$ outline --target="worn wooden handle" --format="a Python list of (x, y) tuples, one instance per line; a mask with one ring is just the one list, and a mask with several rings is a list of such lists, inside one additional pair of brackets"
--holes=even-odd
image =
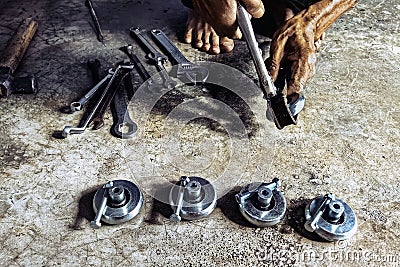
[(10, 68), (12, 73), (14, 73), (25, 53), (32, 39), (36, 32), (38, 25), (36, 21), (31, 18), (27, 18), (22, 22), (13, 36), (10, 42), (4, 51), (0, 60), (0, 66), (6, 67)]

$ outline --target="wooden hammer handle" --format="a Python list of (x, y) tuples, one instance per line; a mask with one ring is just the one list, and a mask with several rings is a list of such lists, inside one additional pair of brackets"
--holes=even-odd
[(7, 67), (11, 69), (11, 73), (14, 73), (25, 53), (33, 37), (36, 32), (38, 25), (36, 21), (31, 18), (27, 18), (22, 22), (13, 36), (10, 42), (4, 51), (2, 56), (0, 59), (0, 66)]

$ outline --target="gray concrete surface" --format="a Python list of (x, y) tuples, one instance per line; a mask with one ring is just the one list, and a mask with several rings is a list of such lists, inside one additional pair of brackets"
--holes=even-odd
[[(398, 266), (400, 261), (399, 250), (399, 194), (400, 112), (398, 108), (400, 83), (400, 63), (399, 4), (397, 0), (363, 0), (328, 30), (326, 39), (318, 56), (317, 73), (304, 90), (308, 100), (298, 125), (279, 131), (263, 117), (266, 105), (260, 93), (253, 87), (244, 87), (245, 103), (236, 95), (223, 90), (214, 92), (182, 86), (162, 99), (153, 111), (143, 116), (140, 101), (130, 106), (132, 117), (140, 123), (140, 138), (124, 142), (110, 135), (111, 115), (107, 115), (106, 128), (61, 140), (51, 137), (54, 131), (78, 122), (81, 114), (67, 115), (59, 112), (59, 108), (80, 97), (92, 83), (84, 62), (90, 58), (100, 58), (104, 70), (125, 57), (117, 48), (133, 41), (126, 32), (129, 27), (138, 24), (147, 29), (161, 27), (190, 60), (224, 63), (255, 79), (253, 66), (244, 43), (238, 40), (234, 52), (226, 55), (210, 56), (179, 42), (184, 30), (185, 14), (179, 1), (94, 1), (105, 33), (105, 46), (96, 40), (87, 10), (82, 1), (2, 1), (0, 5), (0, 51), (4, 48), (21, 19), (33, 15), (39, 22), (39, 30), (19, 70), (20, 74), (34, 72), (38, 76), (41, 90), (37, 95), (14, 96), (0, 100), (0, 157), (1, 161), (0, 176), (0, 266), (219, 266), (228, 264), (234, 266)], [(201, 175), (216, 183), (222, 197), (212, 215), (205, 220), (173, 224), (167, 219), (171, 212), (165, 204), (151, 197), (184, 174)], [(331, 191), (352, 206), (358, 218), (360, 231), (350, 240), (332, 243), (322, 242), (302, 229), (304, 204), (316, 196)], [(102, 184), (113, 179), (126, 179), (136, 182), (146, 193), (144, 206), (139, 216), (132, 221), (118, 226), (105, 226), (98, 230), (91, 229), (88, 222), (94, 216), (91, 206), (93, 192)], [(249, 226), (239, 214), (233, 196), (239, 187), (253, 181), (270, 180), (274, 177), (281, 178), (288, 203), (288, 211), (284, 222), (271, 228), (260, 229)], [(222, 128), (231, 122), (215, 123), (205, 119), (196, 119), (174, 133), (174, 117), (169, 116), (177, 104), (196, 99), (212, 104), (212, 97), (227, 103), (241, 120), (248, 136), (231, 134)], [(165, 147), (165, 140), (178, 135), (178, 147)], [(155, 74), (155, 69), (147, 64), (148, 69)], [(139, 56), (145, 55), (138, 49)]]

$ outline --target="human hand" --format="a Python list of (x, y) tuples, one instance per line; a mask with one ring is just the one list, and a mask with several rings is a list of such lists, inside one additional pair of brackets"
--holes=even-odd
[[(218, 35), (222, 37), (237, 38), (241, 38), (241, 33), (238, 27), (236, 19), (237, 15), (237, 0), (193, 0), (194, 10), (210, 24)], [(240, 0), (240, 2), (253, 17), (257, 18), (261, 17), (264, 13), (264, 6), (261, 0)]]
[(304, 10), (281, 25), (275, 33), (270, 48), (270, 57), (267, 61), (267, 66), (273, 80), (277, 79), (279, 72), (282, 67), (284, 72), (287, 83), (287, 95), (300, 92), (304, 87), (307, 81), (314, 75), (317, 58), (316, 55), (316, 51), (319, 47), (321, 42), (320, 40), (324, 35), (318, 36), (317, 41), (315, 36), (316, 24), (314, 19), (309, 19), (305, 16), (305, 12)]

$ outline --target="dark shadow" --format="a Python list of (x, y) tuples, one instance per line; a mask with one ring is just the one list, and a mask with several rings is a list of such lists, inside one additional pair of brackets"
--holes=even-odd
[(95, 218), (95, 213), (93, 209), (93, 202), (94, 196), (97, 190), (97, 188), (92, 188), (83, 192), (79, 200), (79, 208), (78, 213), (75, 219), (75, 220), (69, 227), (75, 230), (79, 230), (83, 229), (82, 224), (89, 224), (89, 222)]
[(235, 223), (245, 227), (253, 228), (257, 227), (253, 225), (244, 218), (240, 212), (238, 204), (235, 199), (235, 195), (241, 190), (241, 187), (237, 186), (236, 186), (221, 198), (219, 199), (217, 203), (217, 207), (219, 207), (221, 211), (227, 218)]
[(304, 227), (305, 220), (305, 210), (306, 206), (312, 199), (306, 199), (300, 198), (296, 200), (291, 200), (288, 206), (287, 215), (285, 218), (284, 224), (281, 229), (281, 233), (289, 233), (292, 231), (288, 231), (288, 227), (289, 227), (302, 236), (313, 241), (324, 242), (328, 242), (319, 236), (315, 233), (308, 232)]
[(163, 219), (165, 218), (169, 218), (173, 211), (171, 207), (168, 203), (169, 194), (172, 188), (173, 184), (169, 183), (168, 185), (163, 184), (156, 187), (159, 189), (154, 193), (155, 198), (152, 199), (153, 203), (152, 202), (152, 206), (149, 217), (145, 220), (148, 223), (158, 225), (162, 225), (163, 223)]

